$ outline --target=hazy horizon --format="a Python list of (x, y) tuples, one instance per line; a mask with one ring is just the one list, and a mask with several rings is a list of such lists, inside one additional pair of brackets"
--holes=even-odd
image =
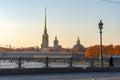
[[(1, 35), (0, 41), (0, 45), (10, 45), (13, 47), (24, 47), (37, 46), (41, 47), (42, 40), (42, 36), (44, 31), (44, 8), (47, 7), (47, 29), (49, 37), (49, 45), (53, 47), (53, 43), (55, 36), (57, 36), (59, 41), (59, 45), (62, 45), (62, 47), (69, 48), (73, 47), (76, 43), (78, 36), (79, 36), (81, 44), (85, 46), (86, 47), (94, 45), (99, 44), (99, 31), (98, 24), (100, 20), (101, 19), (104, 25), (103, 26), (103, 45), (110, 45), (108, 44), (119, 45), (120, 43), (120, 36), (119, 38), (120, 30), (120, 15), (119, 17), (120, 12), (119, 7), (120, 9), (120, 4), (118, 4), (102, 1), (104, 0), (0, 0), (0, 37)], [(113, 0), (117, 2), (120, 0)]]

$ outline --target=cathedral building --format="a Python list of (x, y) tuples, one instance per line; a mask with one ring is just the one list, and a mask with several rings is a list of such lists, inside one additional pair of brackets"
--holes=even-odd
[(46, 7), (45, 9), (45, 25), (44, 32), (42, 37), (42, 41), (41, 48), (43, 49), (44, 48), (48, 48), (49, 46), (49, 37), (47, 32), (46, 19)]
[[(42, 40), (41, 49), (42, 52), (55, 52), (53, 51), (58, 52), (68, 52), (68, 50), (67, 48), (62, 48), (60, 44), (59, 46), (59, 41), (57, 40), (57, 36), (55, 36), (55, 40), (53, 41), (53, 45), (51, 48), (49, 45), (49, 36), (47, 32), (47, 28), (46, 15), (46, 7), (45, 10), (45, 19), (44, 28), (44, 32), (42, 36)], [(79, 36), (77, 42), (73, 47), (73, 49), (72, 47), (69, 51), (70, 53), (71, 51), (74, 52), (84, 52), (85, 50), (84, 46), (80, 44)]]
[(73, 46), (72, 51), (75, 52), (85, 52), (85, 47), (80, 43), (79, 36), (78, 39), (75, 45)]

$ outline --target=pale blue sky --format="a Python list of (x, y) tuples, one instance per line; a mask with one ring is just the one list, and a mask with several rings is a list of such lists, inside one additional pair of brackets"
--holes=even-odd
[[(58, 36), (59, 43), (64, 47), (69, 48), (67, 47), (71, 48), (76, 42), (78, 36), (80, 37), (81, 43), (82, 44), (86, 47), (94, 45), (99, 44), (99, 34), (98, 23), (101, 18), (104, 24), (103, 33), (103, 44), (107, 45), (110, 44), (119, 45), (120, 43), (120, 35), (119, 37), (120, 31), (120, 4), (115, 4), (107, 2), (105, 2), (101, 0), (0, 0), (0, 37), (1, 35), (0, 44), (3, 45), (11, 45), (14, 47), (21, 47), (36, 46), (40, 46), (42, 41), (42, 37), (44, 28), (44, 11), (45, 5), (47, 8), (47, 26), (49, 37), (49, 45), (53, 47), (53, 41), (55, 36)], [(112, 0), (115, 1), (120, 1), (118, 0)]]

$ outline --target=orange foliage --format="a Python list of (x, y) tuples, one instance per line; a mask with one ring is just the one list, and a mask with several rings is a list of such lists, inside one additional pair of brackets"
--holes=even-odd
[(120, 45), (116, 45), (114, 48), (114, 52), (116, 55), (120, 55)]
[(88, 47), (85, 53), (85, 56), (90, 58), (93, 57), (98, 57), (99, 55), (99, 46), (97, 45), (89, 47)]
[[(120, 55), (120, 45), (115, 46), (111, 45), (107, 45), (109, 46), (102, 46), (102, 52), (103, 56), (112, 55)], [(93, 57), (99, 57), (100, 55), (100, 45), (94, 45), (96, 46), (92, 46), (88, 47), (85, 53), (85, 56), (90, 58)]]

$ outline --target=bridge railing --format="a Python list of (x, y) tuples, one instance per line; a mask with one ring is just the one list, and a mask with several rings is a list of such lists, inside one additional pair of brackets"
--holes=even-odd
[[(71, 58), (73, 57), (69, 58), (48, 58), (50, 57), (42, 58), (24, 58), (20, 57), (18, 58), (0, 58), (0, 69), (17, 68), (46, 68), (61, 67), (84, 67), (82, 68), (91, 67), (100, 67), (100, 62), (99, 58)], [(116, 67), (120, 67), (120, 58), (115, 58), (114, 61), (114, 66)], [(109, 58), (104, 58), (103, 61), (104, 59), (103, 63), (104, 61), (104, 67), (108, 67), (109, 65)]]

